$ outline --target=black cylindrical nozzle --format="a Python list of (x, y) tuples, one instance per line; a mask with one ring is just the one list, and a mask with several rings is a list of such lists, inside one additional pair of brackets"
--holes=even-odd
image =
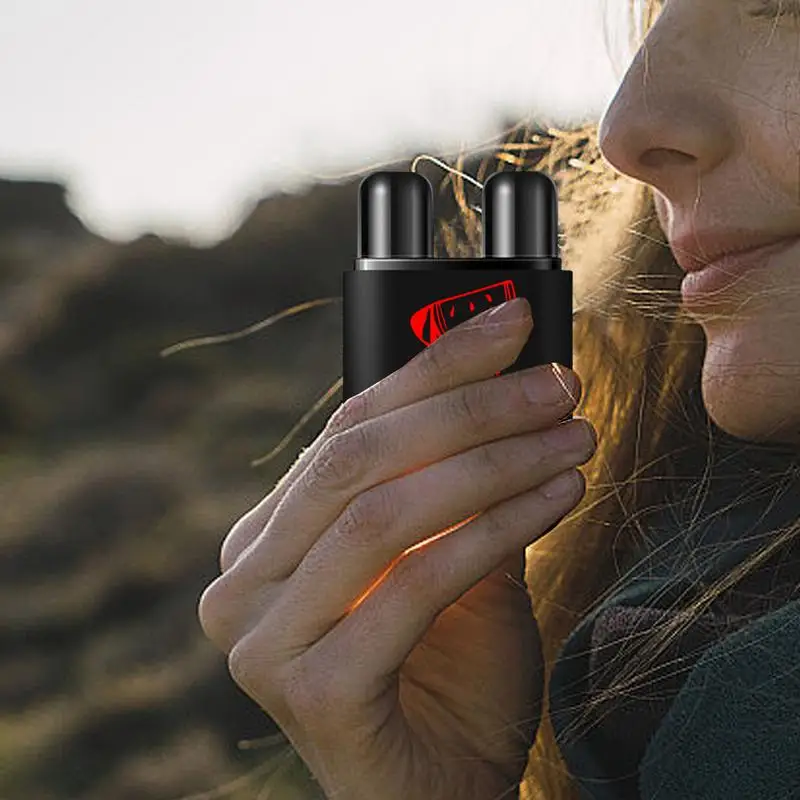
[(572, 271), (562, 268), (558, 250), (558, 225), (555, 186), (547, 176), (536, 172), (502, 172), (488, 178), (483, 192), (484, 257), (433, 258), (433, 188), (427, 180), (417, 173), (382, 171), (363, 178), (359, 187), (358, 226), (358, 253), (354, 269), (343, 272), (343, 392), (346, 400), (390, 375), (459, 324), (512, 297), (527, 297), (536, 325), (513, 363), (502, 371), (513, 372), (553, 362), (572, 368)]
[(558, 257), (558, 215), (556, 186), (547, 175), (538, 171), (505, 171), (492, 174), (485, 182), (483, 190), (482, 217), (484, 258), (511, 258)]
[(429, 180), (417, 173), (385, 170), (371, 174), (361, 181), (359, 189), (358, 228), (358, 258), (431, 258), (433, 253), (432, 190)]

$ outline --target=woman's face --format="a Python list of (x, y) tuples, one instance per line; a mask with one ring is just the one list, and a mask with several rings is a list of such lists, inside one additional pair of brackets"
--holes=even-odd
[[(730, 229), (800, 237), (800, 0), (667, 0), (600, 123), (599, 136), (602, 154), (616, 169), (653, 187), (658, 218), (677, 258), (677, 238), (709, 254), (702, 237)], [(703, 312), (696, 315), (708, 338), (702, 381), (704, 403), (714, 422), (731, 434), (750, 440), (800, 443), (800, 239), (765, 260), (763, 268), (750, 269), (721, 291), (702, 296)]]

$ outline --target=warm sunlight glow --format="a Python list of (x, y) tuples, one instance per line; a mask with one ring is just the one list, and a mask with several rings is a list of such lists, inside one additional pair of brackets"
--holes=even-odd
[(379, 585), (395, 565), (410, 552), (421, 549), (429, 545), (438, 539), (459, 529), (479, 516), (482, 512), (478, 512), (473, 515), (460, 522), (453, 525), (407, 549), (395, 559), (390, 564), (362, 595), (357, 598), (346, 610), (346, 615), (355, 610), (372, 591), (375, 587)]

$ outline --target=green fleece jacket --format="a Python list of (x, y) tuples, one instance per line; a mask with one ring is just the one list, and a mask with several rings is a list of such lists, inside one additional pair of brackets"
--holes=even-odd
[(740, 441), (720, 434), (710, 492), (702, 496), (698, 481), (689, 480), (646, 524), (649, 540), (638, 561), (624, 576), (622, 586), (582, 620), (563, 645), (548, 686), (550, 714), (563, 757), (586, 800), (772, 800), (800, 798), (800, 541), (783, 549), (701, 615), (655, 662), (649, 661), (646, 675), (585, 721), (579, 717), (585, 703), (634, 653), (641, 634), (680, 610), (706, 586), (763, 544), (769, 530), (791, 522), (800, 514), (800, 482), (781, 482), (785, 468), (797, 462), (785, 449), (760, 446), (739, 452)]

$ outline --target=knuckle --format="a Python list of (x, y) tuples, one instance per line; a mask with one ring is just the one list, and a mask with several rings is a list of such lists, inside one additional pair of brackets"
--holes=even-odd
[(234, 564), (240, 554), (238, 543), (235, 547), (233, 539), (231, 539), (229, 535), (223, 542), (220, 549), (219, 558), (219, 566), (222, 573), (227, 572)]
[(375, 532), (384, 530), (385, 526), (391, 524), (393, 504), (385, 487), (379, 485), (360, 494), (349, 502), (343, 510), (337, 527), (348, 540), (354, 542), (367, 541), (372, 548), (375, 544)]
[(258, 651), (253, 645), (252, 637), (248, 636), (235, 643), (228, 654), (227, 659), (227, 668), (234, 682), (243, 690), (251, 696), (258, 699), (259, 703), (265, 707), (274, 704), (276, 695), (267, 665), (261, 663)]
[(269, 631), (280, 631), (286, 625), (269, 622), (269, 617), (275, 616), (270, 612), (279, 596), (280, 586), (271, 587), (261, 584), (255, 592), (244, 585), (241, 577), (228, 572), (218, 578), (206, 587), (198, 601), (197, 614), (201, 626), (206, 636), (223, 651), (228, 652), (235, 644), (257, 627)]
[(264, 708), (277, 719), (285, 707), (284, 693), (279, 666), (268, 658), (262, 641), (270, 639), (259, 625), (259, 629), (238, 640), (231, 648), (227, 656), (227, 668), (234, 682), (258, 702)]
[(325, 443), (311, 463), (306, 479), (312, 483), (324, 486), (340, 487), (356, 479), (360, 473), (362, 464), (365, 458), (366, 438), (363, 425), (334, 435)]
[(253, 594), (243, 588), (241, 578), (228, 571), (216, 579), (205, 588), (198, 602), (197, 615), (203, 632), (221, 651), (228, 652), (238, 640), (245, 636), (250, 628), (254, 613), (261, 615), (263, 602), (270, 600), (270, 592), (262, 588), (258, 595), (258, 602), (254, 605)]
[(494, 442), (474, 449), (472, 457), (465, 459), (468, 473), (467, 480), (484, 482), (488, 480), (494, 486), (508, 479), (510, 459), (501, 453), (501, 449)]
[(243, 551), (245, 542), (252, 540), (253, 536), (253, 512), (252, 510), (236, 521), (227, 534), (220, 547), (219, 561), (221, 573), (227, 572), (233, 565)]
[(371, 394), (371, 390), (366, 390), (347, 399), (335, 412), (328, 421), (327, 430), (332, 435), (342, 432), (354, 427), (370, 418), (369, 411)]
[(230, 650), (227, 657), (227, 667), (230, 674), (233, 679), (240, 687), (244, 689), (248, 687), (250, 682), (249, 675), (252, 658), (251, 654), (245, 640), (239, 640)]
[(449, 341), (446, 333), (430, 346), (425, 348), (417, 366), (423, 383), (432, 381), (438, 384), (443, 376), (447, 377), (452, 373), (454, 366), (454, 360), (450, 350), (451, 341)]
[(358, 538), (360, 529), (364, 523), (362, 515), (364, 513), (358, 498), (353, 498), (345, 507), (342, 511), (336, 523), (336, 527), (343, 538), (350, 540)]
[(484, 428), (491, 411), (491, 400), (485, 384), (473, 384), (451, 394), (452, 404), (452, 411), (459, 422), (463, 423), (473, 429), (480, 430)]
[(230, 637), (231, 623), (229, 610), (230, 606), (230, 593), (228, 589), (229, 581), (223, 575), (208, 585), (203, 592), (198, 603), (197, 615), (203, 631), (207, 638), (224, 649)]

